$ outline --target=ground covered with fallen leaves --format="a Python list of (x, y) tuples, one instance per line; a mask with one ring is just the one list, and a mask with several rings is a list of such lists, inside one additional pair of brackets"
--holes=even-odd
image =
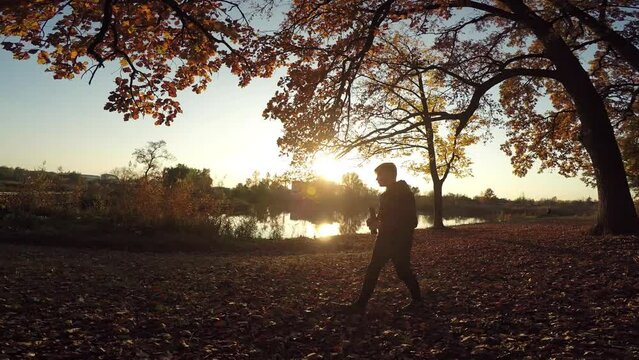
[(639, 359), (639, 241), (636, 236), (592, 237), (584, 235), (588, 225), (581, 222), (469, 225), (441, 231), (425, 230), (417, 232), (412, 260), (428, 302), (420, 311), (411, 312), (398, 311), (409, 300), (406, 289), (396, 278), (390, 263), (383, 272), (365, 317), (342, 315), (333, 303), (348, 302), (357, 296), (373, 244), (370, 235), (330, 239), (308, 247), (269, 244), (264, 250), (247, 253), (159, 253), (0, 244), (0, 359), (45, 358), (259, 359), (309, 359), (352, 358), (373, 359), (438, 358), (513, 359), (536, 358)]

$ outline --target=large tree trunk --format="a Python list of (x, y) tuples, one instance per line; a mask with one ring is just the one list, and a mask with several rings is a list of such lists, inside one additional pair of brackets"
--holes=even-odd
[(443, 219), (443, 201), (442, 188), (443, 182), (434, 179), (433, 177), (433, 228), (437, 228), (439, 229), (444, 228)]
[(434, 134), (432, 122), (430, 118), (428, 101), (424, 90), (425, 86), (421, 73), (417, 75), (420, 94), (420, 100), (422, 108), (422, 112), (421, 117), (424, 122), (424, 126), (427, 143), (428, 159), (430, 174), (433, 185), (433, 228), (439, 229), (444, 228), (443, 219), (443, 203), (442, 188), (445, 177), (439, 178), (436, 155), (434, 140)]
[(638, 230), (638, 223), (636, 211), (631, 197), (624, 167), (621, 159), (621, 155), (614, 136), (612, 129), (602, 129), (596, 126), (582, 126), (581, 135), (581, 140), (590, 155), (595, 171), (599, 201), (599, 207), (597, 223), (594, 229), (595, 233), (603, 234), (608, 233), (616, 234), (633, 233)]
[(443, 199), (442, 192), (443, 180), (440, 180), (437, 168), (437, 162), (434, 141), (434, 136), (432, 124), (430, 121), (426, 121), (425, 130), (427, 141), (428, 157), (430, 173), (433, 184), (433, 228), (444, 228), (443, 221)]
[(553, 29), (551, 25), (539, 17), (529, 8), (519, 0), (508, 0), (507, 4), (515, 14), (521, 16), (543, 45), (546, 53), (553, 62), (561, 76), (560, 80), (567, 91), (571, 96), (581, 124), (580, 140), (591, 158), (596, 177), (599, 200), (599, 211), (597, 223), (594, 229), (599, 233), (611, 233), (616, 234), (636, 232), (638, 224), (637, 215), (630, 192), (620, 151), (602, 99), (579, 61), (566, 44)]

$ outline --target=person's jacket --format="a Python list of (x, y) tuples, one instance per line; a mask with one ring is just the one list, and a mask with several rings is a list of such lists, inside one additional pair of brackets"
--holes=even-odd
[(378, 217), (379, 223), (379, 229), (378, 238), (383, 240), (386, 239), (392, 240), (395, 238), (412, 238), (413, 232), (417, 225), (417, 218), (415, 201), (415, 197), (407, 183), (401, 180), (387, 187), (386, 191), (380, 195), (380, 201)]

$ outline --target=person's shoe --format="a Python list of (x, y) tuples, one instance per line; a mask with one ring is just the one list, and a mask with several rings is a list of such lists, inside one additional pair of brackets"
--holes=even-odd
[(421, 299), (419, 300), (412, 300), (408, 305), (404, 306), (401, 310), (401, 312), (414, 312), (419, 310), (423, 308), (424, 303)]

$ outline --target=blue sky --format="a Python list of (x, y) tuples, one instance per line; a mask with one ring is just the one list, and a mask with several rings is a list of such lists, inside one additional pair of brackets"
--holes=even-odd
[[(165, 140), (169, 151), (176, 157), (176, 161), (198, 168), (209, 168), (216, 182), (231, 186), (243, 181), (255, 171), (281, 173), (287, 169), (287, 160), (278, 157), (277, 139), (282, 130), (279, 123), (262, 119), (261, 112), (276, 89), (276, 79), (256, 79), (246, 88), (237, 87), (235, 78), (225, 71), (221, 72), (205, 93), (198, 95), (188, 92), (181, 93), (179, 97), (184, 113), (169, 127), (153, 125), (152, 118), (123, 123), (121, 115), (102, 110), (115, 75), (108, 68), (98, 72), (91, 86), (86, 79), (56, 80), (34, 61), (15, 61), (8, 52), (0, 50), (0, 165), (31, 169), (39, 167), (45, 160), (47, 169), (54, 170), (60, 167), (88, 174), (101, 174), (128, 164), (134, 149), (145, 145), (147, 141)], [(553, 173), (538, 174), (534, 171), (524, 178), (513, 176), (508, 157), (499, 150), (499, 145), (503, 140), (503, 132), (495, 130), (493, 142), (473, 146), (468, 152), (473, 161), (472, 171), (475, 177), (461, 179), (449, 178), (444, 185), (444, 191), (474, 196), (491, 186), (499, 197), (516, 198), (523, 195), (528, 198), (583, 199), (589, 197), (596, 198), (596, 190), (585, 186), (579, 179), (568, 179)], [(348, 161), (339, 165), (339, 171), (356, 171), (370, 186), (375, 186), (372, 170), (375, 164), (360, 164)], [(399, 176), (427, 193), (431, 184), (424, 179), (400, 170)]]

